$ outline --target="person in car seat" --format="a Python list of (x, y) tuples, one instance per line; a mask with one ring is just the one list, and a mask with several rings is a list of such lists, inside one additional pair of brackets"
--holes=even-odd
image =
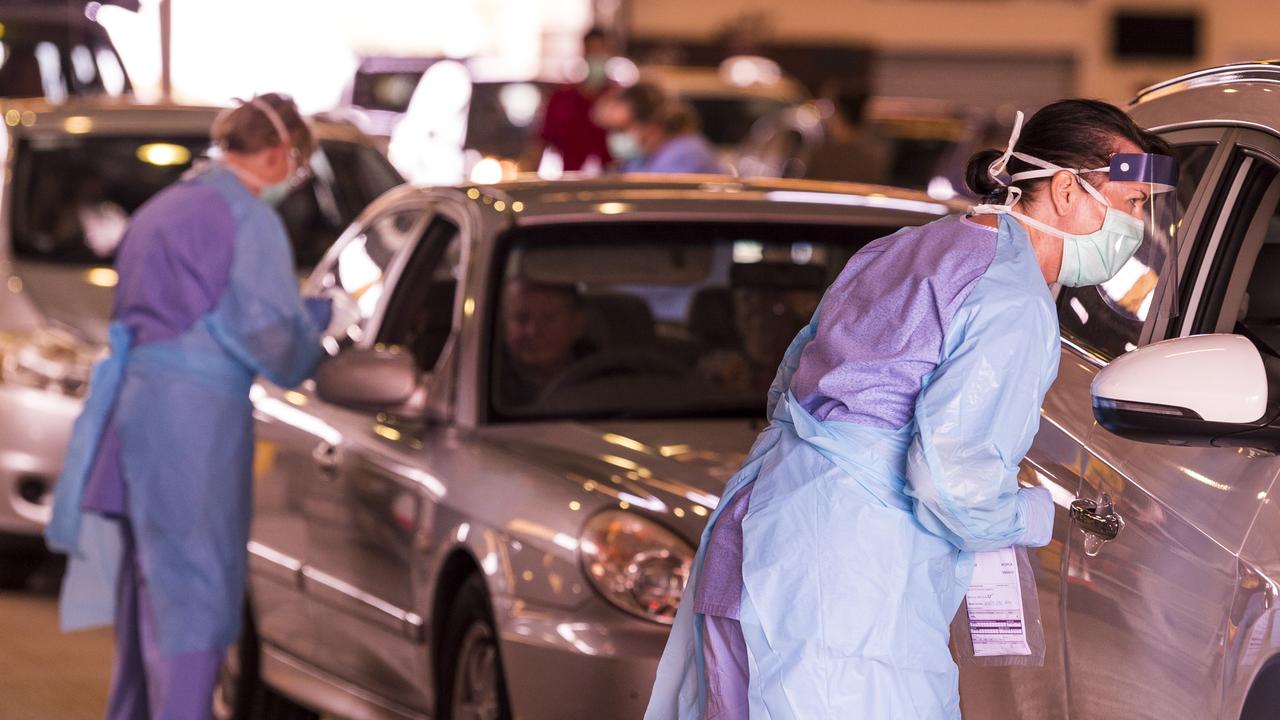
[(503, 351), (499, 376), (499, 401), (505, 405), (528, 405), (535, 402), (550, 385), (573, 363), (589, 354), (591, 349), (586, 339), (587, 323), (582, 298), (575, 286), (532, 282), (524, 279), (515, 279), (507, 283), (503, 295), (502, 327)]

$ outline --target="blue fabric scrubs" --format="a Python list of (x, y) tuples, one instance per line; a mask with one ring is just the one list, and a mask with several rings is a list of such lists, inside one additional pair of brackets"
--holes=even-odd
[[(1016, 470), (1038, 427), (1040, 404), (1057, 371), (1059, 334), (1052, 300), (1025, 231), (1011, 218), (1001, 217), (998, 233), (954, 216), (877, 241), (855, 255), (786, 353), (770, 392), (769, 421), (708, 524), (658, 672), (646, 719), (706, 719), (708, 703), (703, 642), (705, 618), (725, 606), (725, 591), (740, 593), (736, 606), (747, 657), (749, 718), (959, 719), (958, 676), (947, 646), (950, 623), (968, 586), (974, 551), (1048, 543), (1053, 509), (1045, 489), (1017, 487)], [(741, 584), (703, 590), (703, 577), (734, 578), (734, 573), (708, 573), (705, 565), (735, 554), (717, 551), (712, 537), (727, 534), (717, 526), (746, 486), (751, 486), (750, 506), (741, 521)]]
[(120, 644), (110, 717), (198, 718), (207, 715), (212, 678), (223, 651), (238, 634), (245, 589), (253, 449), (251, 387), (255, 374), (287, 388), (308, 377), (323, 357), (320, 341), (324, 309), (302, 301), (282, 220), (224, 166), (212, 163), (157, 195), (134, 215), (116, 260), (119, 281), (111, 331), (111, 355), (96, 367), (86, 405), (74, 428), (69, 453), (55, 492), (53, 517), (45, 535), (51, 547), (70, 555), (61, 601), (62, 627), (75, 629), (117, 622)]

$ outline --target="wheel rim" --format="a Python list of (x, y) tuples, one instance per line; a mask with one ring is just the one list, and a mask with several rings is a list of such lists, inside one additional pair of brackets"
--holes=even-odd
[(470, 627), (464, 637), (458, 654), (452, 698), (451, 719), (456, 720), (498, 720), (500, 713), (499, 669), (496, 647), (492, 633), (485, 623), (477, 622)]

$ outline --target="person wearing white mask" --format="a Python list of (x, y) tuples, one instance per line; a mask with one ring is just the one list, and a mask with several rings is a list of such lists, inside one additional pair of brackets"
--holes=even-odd
[(211, 131), (219, 155), (148, 201), (132, 217), (116, 256), (118, 282), (110, 332), (110, 356), (98, 364), (57, 485), (46, 538), (50, 547), (70, 556), (60, 604), (64, 630), (115, 623), (117, 657), (107, 712), (109, 720), (199, 720), (210, 717), (213, 684), (227, 648), (238, 636), (245, 589), (254, 442), (250, 390), (257, 375), (286, 388), (302, 383), (325, 356), (319, 340), (330, 315), (328, 300), (303, 300), (299, 295), (289, 240), (274, 207), (302, 177), (315, 140), (291, 99), (271, 93), (256, 97), (219, 116)]
[(612, 161), (606, 142), (605, 131), (593, 120), (593, 110), (598, 100), (613, 87), (606, 70), (607, 63), (611, 57), (611, 48), (607, 35), (602, 29), (592, 28), (583, 38), (583, 63), (585, 72), (580, 82), (562, 86), (553, 91), (545, 102), (540, 123), (523, 155), (520, 165), (523, 170), (537, 171), (545, 151), (552, 150), (559, 154), (565, 172), (598, 172)]
[(646, 716), (648, 720), (743, 720), (747, 718), (858, 718), (862, 720), (960, 720), (957, 668), (948, 649), (949, 627), (969, 585), (975, 553), (1014, 547), (1042, 547), (1051, 539), (1055, 504), (1046, 488), (1018, 486), (1017, 470), (1037, 431), (1041, 403), (1057, 372), (1060, 341), (1051, 284), (1094, 285), (1112, 278), (1144, 242), (1169, 242), (1177, 167), (1168, 146), (1111, 104), (1089, 100), (1066, 100), (1047, 105), (1022, 126), (1021, 113), (1007, 149), (980, 152), (969, 162), (968, 184), (985, 202), (966, 212), (875, 240), (852, 257), (786, 353), (768, 395), (767, 425), (740, 471), (731, 479), (706, 528), (657, 675)]

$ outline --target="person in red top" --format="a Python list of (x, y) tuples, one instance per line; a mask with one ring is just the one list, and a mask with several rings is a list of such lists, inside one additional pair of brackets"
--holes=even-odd
[(605, 71), (605, 65), (611, 54), (608, 40), (603, 30), (593, 27), (583, 38), (584, 55), (587, 65), (587, 75), (580, 83), (559, 87), (549, 97), (544, 108), (541, 126), (527, 149), (522, 164), (522, 169), (536, 170), (545, 151), (553, 148), (563, 159), (563, 169), (567, 172), (579, 171), (590, 165), (603, 168), (611, 162), (606, 140), (606, 133), (592, 120), (592, 110), (597, 100), (611, 86)]

